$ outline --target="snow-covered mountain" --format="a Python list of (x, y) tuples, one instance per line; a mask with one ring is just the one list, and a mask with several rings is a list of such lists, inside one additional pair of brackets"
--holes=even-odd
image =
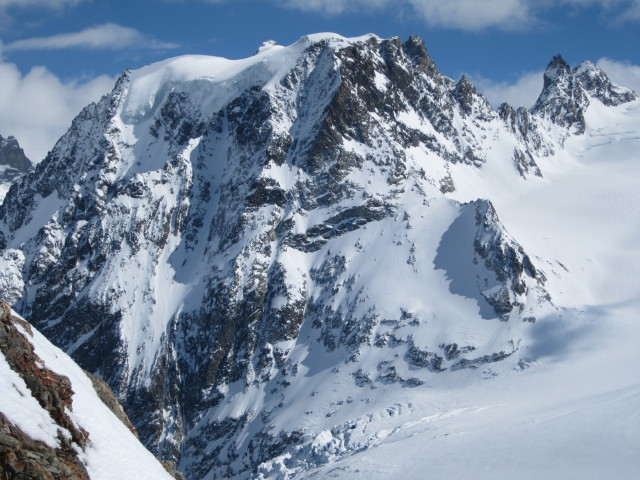
[(11, 136), (5, 138), (0, 135), (0, 201), (1, 203), (12, 183), (25, 174), (33, 168), (31, 161), (27, 158), (15, 137)]
[(0, 383), (2, 394), (0, 398), (0, 472), (2, 478), (75, 479), (174, 479), (142, 444), (135, 437), (135, 431), (108, 386), (98, 378), (91, 377), (63, 352), (53, 345), (27, 322), (12, 311), (4, 302), (0, 307)]
[[(489, 454), (496, 431), (493, 421), (503, 410), (509, 431), (526, 422), (539, 444), (562, 446), (546, 437), (544, 418), (563, 414), (570, 399), (608, 398), (628, 413), (638, 406), (640, 381), (631, 360), (639, 358), (627, 339), (638, 333), (630, 319), (639, 312), (640, 237), (637, 148), (640, 136), (640, 103), (632, 91), (612, 84), (604, 73), (589, 62), (572, 69), (558, 56), (547, 67), (543, 92), (532, 110), (504, 105), (495, 112), (465, 76), (456, 82), (440, 74), (419, 38), (384, 40), (372, 35), (350, 39), (331, 34), (309, 35), (287, 48), (265, 43), (252, 58), (236, 61), (204, 56), (178, 57), (123, 74), (110, 95), (84, 109), (45, 160), (10, 192), (0, 210), (2, 258), (1, 294), (85, 368), (106, 380), (117, 393), (147, 446), (162, 458), (176, 461), (188, 478), (285, 478), (308, 475), (355, 477), (355, 470), (381, 478), (395, 478), (393, 442), (410, 456), (429, 448), (431, 435), (465, 434), (455, 417), (466, 423), (470, 413), (501, 405), (509, 407), (474, 415), (479, 453)], [(617, 344), (622, 352), (616, 373), (594, 388), (561, 375), (592, 365), (585, 358), (609, 359)], [(620, 449), (601, 464), (629, 471), (639, 465)], [(434, 443), (440, 458), (454, 463), (455, 441)], [(574, 429), (575, 453), (601, 447)], [(538, 387), (551, 392), (538, 409), (528, 410), (523, 402), (541, 395)], [(617, 423), (594, 422), (587, 431), (603, 432)], [(576, 395), (553, 395), (565, 382)], [(639, 432), (628, 431), (629, 445), (639, 446)], [(415, 461), (412, 468), (428, 468), (428, 456)], [(541, 450), (521, 437), (523, 449)], [(517, 434), (505, 437), (502, 448), (519, 438)], [(544, 471), (526, 466), (535, 478)]]

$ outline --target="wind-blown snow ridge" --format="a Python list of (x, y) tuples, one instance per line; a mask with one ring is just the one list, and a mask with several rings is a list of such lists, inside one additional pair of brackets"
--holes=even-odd
[(378, 36), (368, 35), (349, 39), (332, 33), (321, 33), (305, 36), (290, 46), (286, 47), (276, 45), (246, 59), (232, 60), (220, 57), (197, 55), (185, 55), (158, 62), (130, 72), (130, 85), (121, 117), (125, 123), (136, 123), (149, 116), (157, 105), (161, 103), (171, 91), (187, 93), (201, 109), (202, 115), (207, 116), (221, 108), (244, 91), (253, 87), (268, 87), (277, 84), (294, 66), (302, 52), (312, 44), (324, 42), (335, 48), (340, 48)]

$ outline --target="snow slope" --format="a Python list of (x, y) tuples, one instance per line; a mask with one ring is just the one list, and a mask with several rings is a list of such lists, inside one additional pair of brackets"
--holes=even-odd
[[(548, 261), (546, 287), (561, 309), (556, 313), (538, 320), (524, 339), (520, 362), (514, 365), (494, 365), (477, 373), (452, 373), (445, 379), (433, 379), (425, 391), (387, 392), (383, 401), (363, 411), (364, 415), (380, 417), (375, 427), (367, 426), (377, 437), (367, 448), (346, 457), (337, 456), (324, 466), (290, 478), (396, 478), (400, 473), (406, 478), (443, 478), (448, 476), (478, 478), (569, 479), (634, 478), (640, 475), (640, 376), (639, 365), (640, 313), (640, 197), (640, 101), (610, 109), (595, 101), (586, 113), (587, 130), (584, 136), (570, 138), (564, 152), (539, 162), (544, 178), (527, 184), (526, 189), (506, 192), (491, 175), (473, 180), (480, 183), (481, 195), (490, 195), (503, 222), (529, 253)], [(449, 195), (461, 201), (470, 201), (477, 193), (460, 189)], [(276, 475), (265, 474), (263, 478), (287, 478), (286, 468)]]
[[(637, 453), (640, 442), (640, 382), (635, 367), (640, 359), (636, 346), (640, 333), (637, 323), (638, 301), (606, 310), (590, 309), (579, 318), (564, 319), (564, 327), (553, 327), (549, 320), (538, 325), (540, 346), (528, 351), (532, 360), (524, 369), (508, 370), (498, 367), (484, 371), (474, 379), (451, 379), (444, 385), (433, 385), (427, 390), (389, 397), (385, 406), (388, 416), (381, 418), (375, 428), (380, 432), (371, 447), (291, 478), (394, 479), (401, 475), (405, 478), (443, 478), (451, 476), (483, 480), (515, 477), (525, 479), (553, 478), (558, 480), (617, 478), (636, 478), (640, 472), (640, 460)], [(263, 478), (287, 478), (288, 474), (275, 474)]]
[[(73, 391), (72, 402), (72, 410), (67, 412), (76, 426), (84, 428), (89, 434), (89, 442), (85, 450), (77, 452), (91, 479), (96, 480), (120, 480), (124, 478), (148, 479), (152, 480), (173, 478), (117, 417), (112, 413), (97, 395), (90, 379), (70, 357), (49, 342), (42, 334), (32, 327), (32, 332), (27, 332), (22, 326), (14, 324), (33, 346), (35, 354), (39, 356), (43, 365), (58, 374), (68, 377)], [(4, 355), (0, 355), (0, 388), (3, 393), (0, 397), (0, 412), (4, 413), (10, 421), (33, 439), (42, 441), (54, 449), (60, 446), (58, 435), (60, 428), (32, 395), (22, 378), (9, 367)], [(12, 311), (12, 315), (20, 317)]]

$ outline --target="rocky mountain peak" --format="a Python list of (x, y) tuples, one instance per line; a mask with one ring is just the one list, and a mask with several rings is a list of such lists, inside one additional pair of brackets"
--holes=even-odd
[(633, 91), (613, 84), (602, 70), (590, 62), (585, 62), (572, 69), (569, 64), (558, 54), (552, 58), (545, 71), (543, 89), (531, 112), (549, 120), (558, 125), (565, 127), (573, 133), (582, 134), (585, 130), (585, 123), (584, 112), (589, 105), (591, 99), (596, 99), (608, 106), (615, 106), (635, 100), (637, 96)]
[(573, 69), (573, 73), (580, 84), (585, 90), (591, 98), (595, 98), (607, 106), (615, 106), (632, 101), (637, 99), (637, 94), (633, 91), (625, 87), (613, 84), (605, 72), (590, 61), (585, 61)]
[(33, 164), (26, 156), (15, 137), (9, 136), (5, 138), (0, 135), (0, 202), (2, 202), (10, 186), (22, 176), (29, 172), (33, 168)]
[(565, 127), (571, 131), (578, 134), (584, 133), (585, 127), (584, 110), (589, 104), (589, 98), (572, 71), (571, 66), (559, 55), (555, 55), (549, 63), (544, 74), (544, 85), (541, 93), (531, 111), (531, 112), (549, 120), (558, 125)]
[(452, 91), (452, 95), (457, 101), (463, 114), (467, 115), (471, 115), (477, 118), (481, 118), (484, 120), (488, 120), (495, 115), (488, 101), (478, 92), (476, 88), (466, 75), (462, 75)]
[(419, 69), (425, 72), (431, 76), (435, 76), (440, 75), (440, 73), (431, 57), (428, 53), (426, 46), (423, 39), (416, 35), (411, 35), (408, 40), (404, 44), (404, 49), (413, 61), (417, 64)]
[(0, 165), (7, 165), (24, 174), (32, 168), (32, 162), (27, 158), (15, 137), (11, 136), (4, 138), (0, 134)]
[(570, 66), (559, 53), (553, 57), (548, 64), (545, 70), (543, 78), (544, 78), (544, 84), (543, 89), (548, 89), (553, 85), (557, 85), (566, 81), (567, 77), (571, 76), (572, 71)]

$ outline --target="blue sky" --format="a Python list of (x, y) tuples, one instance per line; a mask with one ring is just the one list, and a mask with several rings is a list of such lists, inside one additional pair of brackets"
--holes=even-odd
[(424, 39), (431, 55), (442, 72), (454, 78), (467, 73), (494, 104), (502, 100), (526, 104), (532, 102), (541, 87), (541, 72), (551, 57), (559, 52), (573, 65), (587, 59), (598, 62), (617, 80), (637, 89), (640, 81), (640, 0), (260, 0), (0, 0), (0, 135), (15, 134), (31, 156), (40, 159), (82, 106), (108, 91), (116, 76), (126, 68), (134, 68), (172, 56), (193, 53), (238, 58), (250, 56), (263, 41), (272, 39), (283, 45), (291, 44), (304, 34), (331, 31), (347, 36), (375, 33), (382, 37), (418, 35)]

